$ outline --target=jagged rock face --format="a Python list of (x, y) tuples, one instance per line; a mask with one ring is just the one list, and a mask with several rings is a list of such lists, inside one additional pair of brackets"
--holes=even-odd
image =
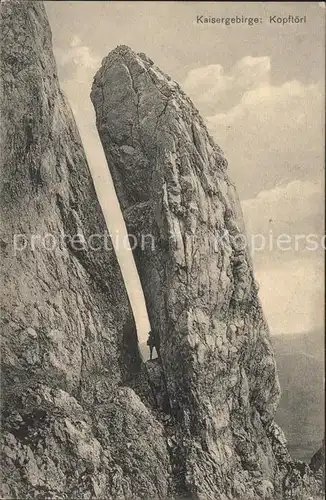
[(111, 245), (98, 251), (98, 238), (92, 250), (90, 237), (94, 234), (105, 235), (106, 226), (96, 195), (79, 135), (71, 112), (59, 87), (51, 43), (51, 34), (43, 3), (20, 0), (1, 2), (1, 193), (2, 233), (1, 237), (2, 313), (2, 372), (3, 488), (2, 497), (7, 498), (101, 498), (105, 499), (154, 498), (165, 498), (168, 492), (169, 461), (162, 428), (132, 389), (121, 386), (137, 375), (141, 367), (134, 321), (118, 264)]
[(310, 464), (309, 464), (311, 469), (315, 474), (316, 478), (320, 481), (322, 488), (323, 491), (325, 491), (325, 437), (322, 444), (322, 445), (313, 456), (311, 459)]
[(260, 304), (249, 253), (244, 244), (245, 238), (241, 209), (235, 190), (226, 173), (227, 162), (221, 150), (210, 137), (200, 116), (180, 87), (161, 71), (143, 54), (137, 54), (122, 45), (110, 53), (104, 60), (94, 80), (91, 97), (96, 111), (98, 129), (126, 222), (144, 292), (152, 328), (159, 335), (162, 366), (172, 412), (182, 428), (182, 453), (184, 464), (183, 488), (196, 498), (211, 499), (241, 498), (246, 500), (260, 498), (279, 498), (278, 466), (271, 439), (273, 417), (279, 400), (279, 385), (267, 326)]
[[(137, 338), (131, 311), (119, 267), (113, 250), (93, 251), (88, 243), (91, 234), (105, 234), (106, 228), (73, 116), (59, 88), (51, 45), (51, 36), (43, 5), (38, 2), (7, 3), (2, 5), (2, 42), (1, 145), (2, 177), (1, 208), (4, 218), (3, 257), (2, 261), (4, 281), (4, 341), (3, 352), (4, 384), (11, 383), (4, 393), (11, 397), (15, 376), (27, 370), (30, 378), (46, 381), (86, 400), (91, 404), (134, 371), (138, 361), (134, 355)], [(85, 248), (73, 244), (68, 238), (81, 234), (85, 239)], [(15, 236), (17, 248), (26, 244), (26, 249), (20, 251), (14, 248)], [(61, 235), (66, 235), (66, 241), (60, 241)]]
[(167, 498), (169, 462), (162, 425), (157, 422), (132, 389), (125, 387), (117, 388), (111, 395), (111, 402), (98, 413), (90, 415), (74, 398), (64, 391), (40, 384), (37, 388), (28, 388), (20, 405), (5, 420), (3, 426), (2, 461), (3, 473), (1, 497), (10, 499), (53, 498), (64, 500), (97, 498), (101, 500)]

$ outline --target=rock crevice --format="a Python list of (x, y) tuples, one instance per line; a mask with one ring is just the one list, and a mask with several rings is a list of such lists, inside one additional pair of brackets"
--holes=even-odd
[(167, 498), (170, 466), (163, 426), (135, 392), (147, 396), (148, 388), (141, 377), (144, 368), (139, 354), (135, 323), (114, 250), (94, 250), (89, 242), (93, 234), (106, 235), (106, 226), (73, 115), (59, 86), (51, 42), (51, 33), (43, 3), (38, 1), (13, 0), (0, 3), (1, 58), (1, 123), (1, 192), (0, 201), (2, 217), (1, 273), (2, 279), (1, 350), (2, 498), (115, 499)]

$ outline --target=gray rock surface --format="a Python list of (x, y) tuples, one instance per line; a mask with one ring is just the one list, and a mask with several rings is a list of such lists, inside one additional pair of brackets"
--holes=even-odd
[(325, 490), (325, 437), (321, 446), (316, 452), (311, 459), (309, 464), (311, 469), (315, 474), (315, 476), (319, 479), (324, 490)]
[[(51, 33), (43, 4), (39, 1), (7, 0), (0, 5), (1, 90), (0, 95), (1, 207), (1, 358), (1, 499), (69, 499), (136, 500), (296, 498), (302, 500), (303, 484), (315, 484), (306, 465), (293, 463), (287, 452), (282, 431), (272, 421), (280, 392), (273, 357), (248, 254), (236, 245), (236, 236), (243, 233), (242, 218), (234, 189), (225, 174), (226, 162), (220, 149), (212, 142), (197, 112), (175, 82), (159, 71), (145, 54), (137, 56), (128, 48), (119, 48), (107, 58), (94, 83), (93, 95), (100, 131), (128, 226), (136, 234), (154, 234), (156, 247), (134, 250), (153, 324), (160, 337), (162, 359), (143, 364), (139, 356), (135, 326), (120, 270), (109, 239), (109, 249), (91, 247), (91, 235), (107, 232), (74, 118), (59, 86), (51, 42)], [(226, 229), (228, 234), (215, 246), (215, 236)]]
[[(106, 226), (96, 195), (81, 142), (73, 116), (59, 87), (51, 45), (51, 36), (43, 5), (38, 2), (7, 2), (1, 5), (1, 50), (1, 67), (2, 81), (1, 104), (1, 209), (3, 216), (2, 260), (3, 292), (3, 344), (4, 394), (9, 397), (16, 393), (15, 376), (25, 371), (29, 374), (28, 380), (47, 381), (79, 397), (81, 401), (91, 405), (108, 394), (113, 387), (130, 376), (140, 363), (136, 356), (137, 336), (130, 307), (118, 264), (113, 250), (93, 251), (88, 243), (92, 233), (105, 234)], [(73, 244), (68, 238), (80, 235), (85, 239), (85, 248)], [(26, 244), (26, 249), (19, 251), (14, 248), (15, 236), (17, 245)]]
[[(171, 452), (171, 463), (178, 462), (176, 491), (190, 499), (223, 500), (237, 498), (245, 500), (282, 498), (282, 481), (292, 458), (288, 455), (282, 433), (273, 422), (279, 400), (280, 390), (268, 329), (260, 304), (250, 256), (245, 244), (245, 232), (241, 210), (235, 189), (226, 172), (227, 162), (221, 150), (210, 137), (198, 112), (179, 86), (153, 64), (147, 56), (135, 53), (127, 46), (119, 46), (105, 58), (94, 79), (91, 96), (96, 113), (98, 129), (134, 250), (134, 255), (144, 292), (152, 329), (158, 334), (163, 377), (175, 426), (176, 445)], [(156, 375), (153, 371), (155, 386), (159, 386)]]
[(135, 325), (119, 267), (111, 244), (108, 249), (93, 250), (90, 245), (91, 234), (105, 235), (106, 225), (97, 198), (77, 128), (71, 111), (59, 87), (51, 43), (51, 33), (42, 1), (22, 1), (1, 2), (0, 40), (1, 46), (1, 123), (1, 188), (0, 205), (2, 218), (1, 239), (1, 303), (2, 371), (1, 375), (2, 411), (2, 498), (115, 499), (166, 498), (169, 478), (169, 457), (161, 425), (132, 389), (125, 387), (141, 370)]
[(64, 391), (41, 384), (36, 387), (27, 388), (20, 404), (5, 417), (3, 424), (2, 449), (2, 485), (1, 498), (6, 499), (53, 498), (62, 500), (83, 499), (130, 499), (166, 498), (169, 479), (169, 457), (166, 446), (163, 428), (143, 404), (133, 390), (127, 387), (117, 388), (111, 396), (110, 403), (88, 414), (73, 396)]

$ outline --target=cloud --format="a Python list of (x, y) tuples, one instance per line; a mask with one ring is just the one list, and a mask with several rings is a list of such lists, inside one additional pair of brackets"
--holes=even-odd
[(58, 64), (62, 67), (69, 66), (69, 71), (76, 70), (80, 68), (88, 68), (94, 70), (98, 69), (100, 61), (100, 58), (92, 53), (91, 49), (87, 46), (82, 44), (81, 38), (77, 35), (73, 35), (72, 39), (71, 39), (69, 48), (63, 49), (58, 48), (56, 52)]
[(75, 47), (81, 45), (81, 40), (79, 36), (78, 35), (74, 35), (70, 43), (71, 48), (72, 47)]
[(183, 86), (206, 119), (209, 131), (224, 151), (228, 160), (230, 176), (235, 182), (241, 199), (252, 197), (262, 190), (271, 189), (286, 179), (291, 180), (295, 179), (306, 180), (320, 178), (323, 173), (324, 141), (324, 88), (322, 82), (306, 84), (296, 80), (288, 81), (280, 85), (271, 85), (271, 66), (269, 57), (246, 57), (237, 62), (227, 74), (221, 66), (213, 65), (192, 70), (188, 75)]
[(246, 90), (249, 89), (258, 87), (261, 85), (269, 83), (271, 66), (270, 58), (266, 56), (264, 57), (256, 57), (246, 56), (239, 61), (235, 64), (231, 71), (233, 74), (238, 86)]
[(306, 332), (318, 328), (323, 328), (324, 324), (324, 281), (323, 277), (325, 272), (323, 259), (314, 261), (304, 261), (295, 259), (290, 262), (282, 263), (261, 267), (256, 270), (256, 277), (260, 287), (259, 293), (263, 306), (272, 334), (297, 333)]
[[(93, 121), (93, 112), (89, 96), (92, 82), (94, 76), (101, 63), (101, 59), (97, 54), (93, 53), (89, 47), (83, 44), (81, 38), (76, 34), (72, 36), (68, 49), (58, 47), (55, 51), (56, 58), (58, 65), (58, 70), (63, 90), (67, 94), (75, 116), (80, 118), (85, 124)], [(81, 122), (80, 127), (84, 126)]]
[(240, 102), (228, 111), (223, 113), (218, 113), (207, 118), (208, 127), (211, 133), (224, 150), (229, 161), (231, 174), (238, 186), (243, 197), (247, 194), (264, 189), (273, 187), (285, 177), (305, 180), (321, 176), (323, 169), (324, 132), (323, 111), (324, 92), (321, 84), (304, 85), (297, 81), (290, 81), (278, 87), (267, 85), (244, 93)]
[(245, 91), (257, 88), (268, 83), (270, 78), (270, 57), (256, 57), (246, 56), (235, 64), (227, 74), (221, 65), (217, 64), (207, 65), (209, 66), (194, 69), (189, 72), (182, 86), (185, 91), (193, 98), (194, 102), (203, 113), (211, 114), (224, 106), (227, 101), (229, 106), (237, 102)]
[(285, 232), (292, 233), (306, 232), (308, 234), (314, 231), (318, 231), (321, 235), (323, 231), (324, 197), (324, 187), (322, 181), (304, 181), (296, 180), (289, 183), (279, 185), (272, 189), (260, 192), (256, 197), (241, 201), (242, 208), (248, 233), (253, 234), (261, 233), (265, 234), (272, 228), (278, 235)]
[[(324, 186), (322, 182), (297, 180), (277, 186), (273, 189), (260, 192), (256, 197), (241, 202), (249, 242), (253, 235), (257, 250), (252, 253), (256, 279), (260, 286), (260, 296), (267, 319), (273, 334), (304, 332), (323, 326), (324, 266)], [(286, 244), (277, 243), (283, 240), (286, 236)]]

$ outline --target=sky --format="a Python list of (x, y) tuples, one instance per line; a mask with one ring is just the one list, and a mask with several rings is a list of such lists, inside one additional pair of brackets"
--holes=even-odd
[[(54, 50), (61, 85), (72, 107), (84, 145), (100, 203), (114, 242), (125, 235), (125, 227), (100, 141), (96, 129), (94, 112), (89, 96), (93, 78), (104, 57), (119, 44), (127, 45), (137, 52), (144, 52), (166, 73), (179, 83), (188, 94), (202, 115), (213, 138), (223, 150), (229, 163), (229, 174), (237, 189), (241, 202), (261, 300), (272, 334), (300, 333), (324, 327), (324, 259), (323, 255), (324, 211), (324, 172), (325, 2), (145, 2), (77, 1), (44, 1), (52, 30)], [(140, 340), (145, 340), (149, 326), (141, 288), (130, 250), (120, 244), (116, 250), (134, 312)], [(257, 17), (260, 21), (252, 27), (247, 24), (205, 24), (197, 21), (197, 17)], [(305, 22), (280, 24), (272, 20), (290, 16), (304, 18)]]

